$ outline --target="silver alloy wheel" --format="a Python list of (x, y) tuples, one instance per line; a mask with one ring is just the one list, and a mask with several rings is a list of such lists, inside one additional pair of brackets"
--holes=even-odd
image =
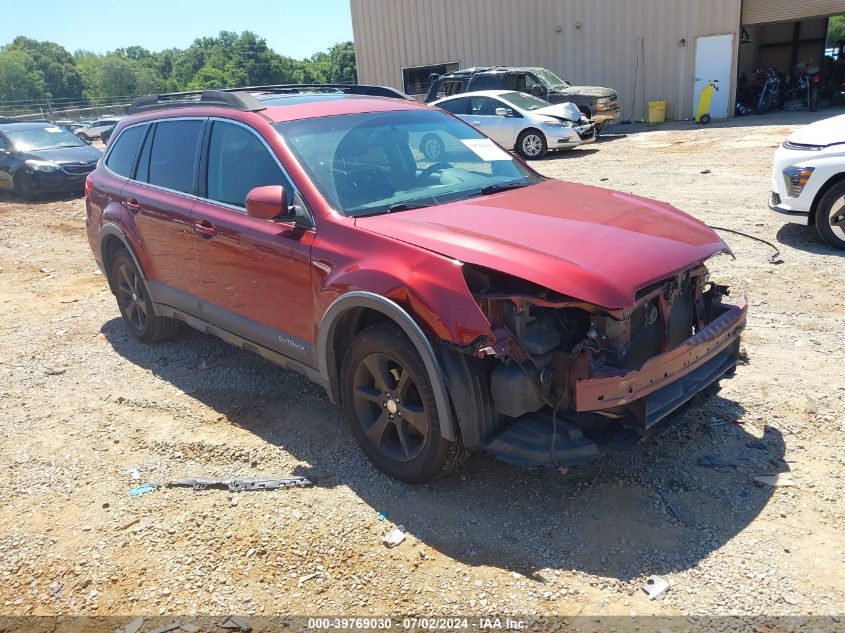
[(440, 157), (441, 151), (441, 146), (439, 142), (435, 139), (431, 138), (424, 143), (423, 150), (423, 154), (430, 160), (435, 160)]
[(532, 158), (538, 156), (542, 151), (542, 140), (537, 134), (531, 133), (523, 137), (522, 148), (525, 155)]
[(832, 205), (829, 218), (829, 222), (832, 231), (837, 238), (845, 241), (845, 196), (840, 198)]

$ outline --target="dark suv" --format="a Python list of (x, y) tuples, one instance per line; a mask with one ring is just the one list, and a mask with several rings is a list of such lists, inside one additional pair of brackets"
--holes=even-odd
[(605, 125), (617, 119), (620, 115), (617, 91), (608, 88), (591, 86), (573, 86), (550, 71), (542, 68), (502, 67), (473, 67), (452, 72), (434, 79), (425, 98), (426, 103), (445, 97), (466, 92), (474, 92), (488, 90), (510, 90), (528, 93), (554, 104), (572, 102), (601, 129)]
[[(140, 98), (118, 125), (103, 161), (87, 180), (87, 232), (94, 257), (104, 273), (129, 331), (146, 344), (173, 338), (183, 322), (308, 376), (342, 405), (353, 434), (369, 458), (382, 470), (407, 482), (425, 482), (453, 467), (467, 448), (488, 451), (508, 462), (525, 466), (576, 464), (606, 452), (632, 449), (638, 437), (671, 427), (696, 397), (714, 393), (721, 378), (734, 372), (747, 307), (721, 302), (728, 289), (708, 282), (705, 260), (730, 250), (709, 227), (667, 205), (627, 194), (547, 179), (451, 114), (406, 99), (378, 97), (372, 86), (317, 93), (280, 87)], [(426, 134), (437, 134), (444, 142), (444, 153), (434, 163), (417, 149)]]

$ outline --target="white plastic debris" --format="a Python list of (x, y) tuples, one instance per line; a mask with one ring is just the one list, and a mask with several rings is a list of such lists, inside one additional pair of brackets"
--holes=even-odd
[(670, 585), (666, 580), (658, 576), (652, 575), (647, 578), (643, 583), (642, 588), (651, 600), (656, 599), (668, 590)]
[(383, 543), (389, 548), (395, 547), (405, 540), (405, 529), (403, 525), (401, 525), (394, 529), (383, 538)]

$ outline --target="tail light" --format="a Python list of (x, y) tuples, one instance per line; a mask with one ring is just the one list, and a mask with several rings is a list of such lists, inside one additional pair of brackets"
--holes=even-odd
[(821, 83), (821, 76), (819, 75), (814, 75), (812, 78), (812, 82), (817, 84)]
[(92, 173), (89, 173), (86, 178), (85, 183), (84, 194), (86, 198), (89, 197), (93, 190), (94, 185), (93, 182)]

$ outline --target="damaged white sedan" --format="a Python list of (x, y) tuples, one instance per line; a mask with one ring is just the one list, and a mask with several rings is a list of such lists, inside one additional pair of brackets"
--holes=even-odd
[[(525, 158), (530, 160), (542, 158), (548, 151), (570, 149), (582, 144), (595, 142), (597, 135), (596, 126), (572, 103), (551, 104), (537, 97), (522, 92), (499, 90), (491, 90), (460, 94), (435, 101), (430, 104), (456, 115), (504, 147), (515, 151)], [(423, 138), (419, 149), (429, 160), (438, 161), (447, 149), (442, 140), (435, 135), (429, 134)]]

